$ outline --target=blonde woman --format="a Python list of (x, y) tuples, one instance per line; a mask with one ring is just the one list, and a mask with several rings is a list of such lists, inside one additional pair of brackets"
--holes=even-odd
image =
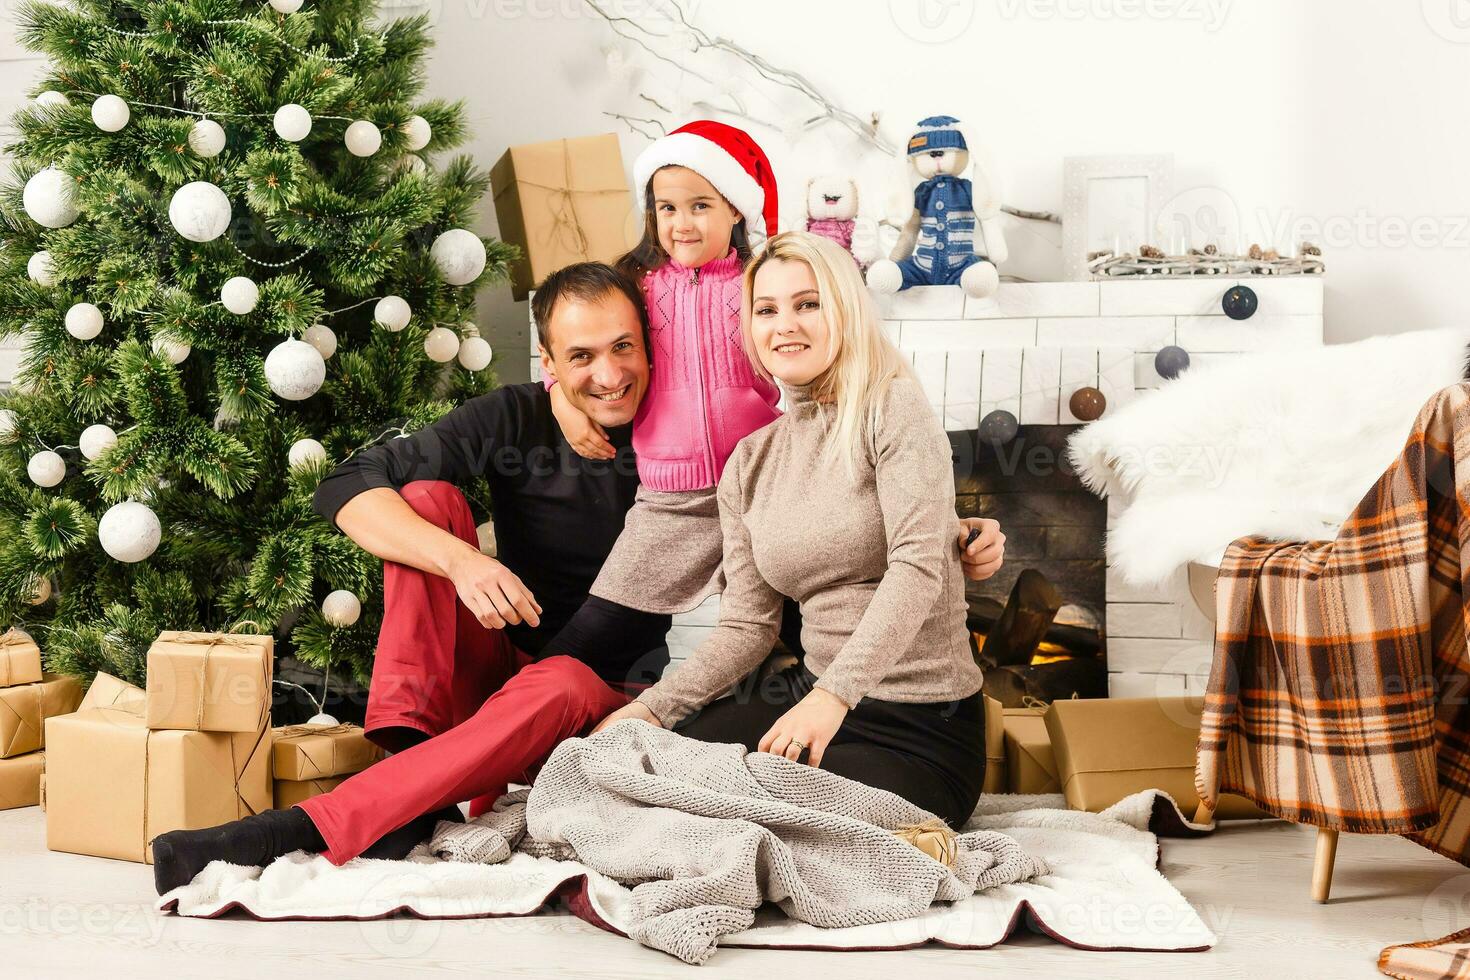
[[(739, 442), (718, 485), (726, 582), (717, 629), (687, 661), (597, 727), (635, 717), (701, 740), (744, 743), (748, 749), (778, 753), (896, 793), (958, 827), (971, 815), (985, 775), (982, 676), (969, 650), (960, 548), (954, 537), (954, 491), (948, 439), (903, 358), (880, 330), (874, 307), (851, 256), (824, 238), (798, 231), (775, 235), (747, 266), (743, 278), (743, 340), (756, 370), (782, 384), (788, 412)], [(721, 698), (762, 662), (779, 630), (783, 595), (800, 602), (805, 662), (780, 673), (748, 682)]]

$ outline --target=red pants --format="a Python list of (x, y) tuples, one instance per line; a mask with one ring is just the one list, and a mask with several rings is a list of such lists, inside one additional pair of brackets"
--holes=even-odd
[[(561, 740), (580, 734), (628, 701), (580, 661), (563, 655), (535, 662), (515, 649), (502, 631), (484, 628), (459, 598), (451, 580), (393, 562), (384, 562), (384, 612), (366, 716), (367, 733), (404, 725), (432, 736), (353, 776), (330, 792), (300, 803), (327, 843), (326, 858), (339, 865), (357, 856), (379, 838), (425, 813), (470, 799), (472, 817), (488, 809), (512, 781), (527, 783)], [(476, 526), (464, 496), (448, 482), (419, 480), (404, 487), (401, 494), (420, 516), (476, 545)]]

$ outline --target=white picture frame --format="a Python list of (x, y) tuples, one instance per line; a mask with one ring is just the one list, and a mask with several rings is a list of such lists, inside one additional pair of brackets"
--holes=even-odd
[(1139, 245), (1152, 244), (1161, 210), (1168, 198), (1173, 171), (1172, 154), (1135, 154), (1065, 157), (1063, 164), (1063, 279), (1077, 281), (1088, 280), (1087, 253), (1107, 248), (1136, 255)]

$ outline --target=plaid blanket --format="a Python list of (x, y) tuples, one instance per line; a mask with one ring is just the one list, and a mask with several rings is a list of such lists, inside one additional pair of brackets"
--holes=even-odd
[(1465, 864), (1470, 846), (1470, 669), (1465, 626), (1470, 600), (1470, 383), (1442, 389), (1422, 408), (1401, 454), (1363, 498), (1333, 540), (1294, 543), (1249, 536), (1231, 543), (1216, 581), (1218, 632), (1202, 721), (1196, 781), (1202, 799), (1214, 805), (1220, 792), (1237, 792), (1283, 819), (1358, 833), (1400, 834)]

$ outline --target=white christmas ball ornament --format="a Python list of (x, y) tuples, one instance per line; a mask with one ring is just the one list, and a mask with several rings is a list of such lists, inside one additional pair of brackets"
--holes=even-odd
[(117, 444), (117, 435), (111, 427), (101, 423), (88, 426), (81, 434), (79, 440), (79, 448), (83, 456), (89, 460), (93, 460)]
[(91, 340), (99, 335), (104, 325), (103, 315), (97, 306), (88, 302), (79, 302), (70, 307), (65, 316), (65, 328), (70, 335), (79, 340)]
[(341, 724), (336, 717), (324, 712), (319, 712), (307, 720), (304, 724), (314, 726), (325, 726), (329, 727)]
[(253, 280), (244, 276), (236, 276), (226, 281), (221, 289), (220, 298), (223, 306), (232, 313), (242, 315), (250, 313), (257, 305), (259, 298), (259, 288)]
[(485, 369), (490, 364), (492, 357), (492, 349), (490, 344), (480, 336), (466, 338), (460, 345), (458, 356), (459, 363), (466, 369), (472, 372), (477, 372)]
[(291, 401), (299, 401), (310, 397), (319, 390), (325, 378), (326, 368), (324, 359), (314, 346), (300, 340), (288, 339), (275, 347), (265, 358), (264, 369), (267, 381), (273, 392), (282, 398)]
[(42, 250), (33, 254), (28, 261), (27, 266), (28, 275), (33, 281), (43, 286), (52, 286), (55, 281), (54, 266), (51, 254), (48, 250)]
[(27, 472), (30, 479), (39, 486), (48, 488), (56, 486), (63, 480), (65, 473), (65, 462), (59, 454), (50, 450), (43, 450), (34, 454), (28, 461)]
[(315, 323), (303, 333), (303, 339), (317, 350), (324, 359), (330, 359), (336, 351), (338, 342), (334, 330), (322, 323)]
[(346, 130), (344, 140), (349, 151), (358, 157), (366, 157), (371, 156), (377, 152), (381, 145), (382, 139), (380, 130), (375, 124), (366, 120), (358, 120), (351, 123)]
[(416, 155), (412, 154), (406, 154), (399, 165), (411, 173), (415, 174), (424, 173), (427, 169), (427, 165), (423, 159)]
[(100, 544), (111, 557), (121, 562), (132, 563), (144, 560), (153, 554), (161, 540), (161, 526), (155, 513), (145, 504), (134, 501), (125, 501), (112, 506), (104, 514), (98, 524), (98, 536)]
[(37, 95), (34, 101), (36, 105), (44, 107), (63, 106), (70, 104), (70, 100), (64, 93), (54, 90), (47, 90)]
[(337, 627), (347, 627), (356, 623), (360, 616), (361, 606), (359, 599), (349, 590), (335, 590), (324, 599), (321, 608), (324, 619), (330, 624)]
[(397, 332), (407, 326), (412, 314), (409, 304), (402, 297), (395, 295), (388, 295), (378, 301), (374, 309), (374, 319), (390, 331)]
[(282, 139), (292, 142), (298, 142), (308, 135), (312, 127), (312, 117), (304, 107), (298, 104), (291, 103), (279, 107), (273, 118), (274, 129)]
[(325, 461), (327, 457), (325, 447), (317, 440), (310, 438), (303, 438), (293, 443), (288, 452), (288, 464), (292, 470)]
[(188, 135), (188, 143), (194, 154), (202, 158), (211, 158), (217, 156), (226, 146), (226, 132), (220, 124), (210, 119), (201, 119), (193, 124)]
[(23, 193), (23, 207), (29, 217), (40, 225), (49, 228), (61, 228), (72, 224), (78, 216), (78, 208), (76, 202), (76, 183), (70, 176), (52, 166), (38, 172), (27, 181)]
[(484, 270), (487, 259), (484, 244), (477, 235), (465, 229), (451, 229), (440, 234), (432, 244), (430, 252), (432, 260), (436, 263), (445, 282), (451, 285), (460, 286), (473, 282)]
[(11, 440), (16, 432), (18, 415), (12, 410), (4, 409), (0, 411), (0, 442), (7, 442)]
[(169, 205), (169, 219), (174, 228), (185, 239), (196, 242), (208, 242), (219, 238), (229, 226), (232, 215), (230, 200), (216, 184), (205, 181), (195, 181), (184, 185), (174, 192)]
[(425, 338), (424, 343), (425, 352), (429, 359), (438, 363), (447, 363), (454, 360), (459, 350), (460, 344), (460, 338), (454, 331), (441, 326), (433, 328)]
[(414, 114), (400, 126), (400, 130), (404, 137), (406, 146), (409, 150), (416, 151), (420, 150), (427, 146), (432, 136), (432, 130), (430, 125), (422, 116)]
[(52, 593), (52, 587), (49, 577), (45, 576), (38, 576), (32, 595), (29, 601), (31, 605), (40, 605), (46, 602), (50, 597)]
[(155, 354), (162, 354), (171, 364), (176, 365), (181, 363), (188, 358), (192, 349), (190, 344), (162, 336), (155, 336), (152, 342), (152, 349)]
[(303, 4), (303, 0), (269, 0), (269, 5), (278, 12), (284, 14), (290, 14), (295, 12), (300, 9)]
[(130, 110), (128, 104), (118, 96), (106, 93), (95, 100), (91, 110), (91, 114), (94, 124), (100, 129), (106, 132), (117, 132), (126, 126), (130, 118)]

